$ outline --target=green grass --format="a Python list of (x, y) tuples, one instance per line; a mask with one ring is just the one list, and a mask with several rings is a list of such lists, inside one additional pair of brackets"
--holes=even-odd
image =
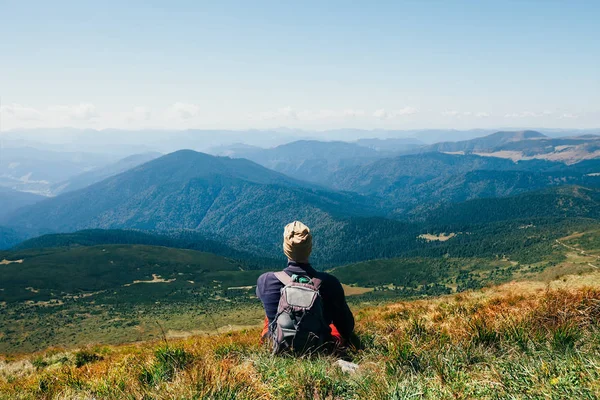
[(538, 293), (534, 286), (517, 296), (507, 287), (449, 297), (406, 302), (363, 309), (357, 312), (357, 334), (362, 345), (348, 349), (345, 358), (360, 365), (356, 373), (345, 373), (338, 367), (334, 356), (272, 357), (267, 346), (258, 343), (259, 329), (166, 342), (162, 339), (152, 343), (112, 347), (90, 347), (74, 352), (48, 351), (0, 361), (0, 399), (73, 399), (77, 398), (188, 399), (412, 399), (510, 399), (514, 398), (593, 399), (600, 397), (600, 327), (597, 323), (600, 292), (584, 287)]

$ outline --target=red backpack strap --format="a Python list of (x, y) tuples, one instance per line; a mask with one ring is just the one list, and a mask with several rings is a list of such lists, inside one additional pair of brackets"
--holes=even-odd
[(286, 273), (284, 271), (274, 272), (275, 277), (282, 283), (287, 286), (293, 282), (291, 277)]

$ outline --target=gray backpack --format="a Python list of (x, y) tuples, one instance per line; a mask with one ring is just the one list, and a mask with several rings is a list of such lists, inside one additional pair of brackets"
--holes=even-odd
[(280, 354), (286, 352), (298, 354), (320, 349), (325, 343), (330, 335), (329, 327), (324, 319), (322, 299), (319, 290), (322, 282), (320, 279), (294, 275), (292, 277), (281, 271), (274, 274), (283, 284), (277, 314), (271, 325), (271, 337), (273, 341), (273, 354)]

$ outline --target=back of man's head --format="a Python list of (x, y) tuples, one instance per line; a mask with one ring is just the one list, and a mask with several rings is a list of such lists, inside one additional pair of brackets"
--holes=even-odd
[(308, 227), (298, 220), (286, 225), (284, 231), (283, 250), (288, 259), (300, 263), (308, 263), (309, 258), (312, 250), (312, 236)]

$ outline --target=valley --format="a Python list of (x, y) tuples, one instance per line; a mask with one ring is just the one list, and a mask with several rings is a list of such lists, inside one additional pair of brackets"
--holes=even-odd
[[(342, 282), (350, 306), (357, 315), (401, 301), (438, 301), (449, 296), (476, 296), (500, 285), (539, 285), (595, 276), (600, 263), (600, 165), (596, 159), (568, 163), (537, 159), (515, 161), (477, 153), (486, 149), (548, 139), (533, 133), (501, 133), (459, 144), (440, 144), (437, 152), (413, 143), (374, 141), (352, 143), (301, 141), (264, 152), (256, 148), (240, 147), (258, 162), (183, 150), (161, 156), (153, 152), (128, 158), (60, 182), (55, 197), (21, 201), (22, 192), (5, 190), (4, 204), (20, 204), (0, 217), (0, 327), (0, 354), (11, 357), (53, 349), (69, 353), (78, 349), (172, 340), (199, 340), (253, 332), (262, 322), (265, 313), (255, 294), (256, 278), (266, 271), (281, 269), (286, 264), (281, 249), (281, 228), (296, 218), (310, 225), (314, 238), (311, 262), (317, 269), (330, 272)], [(295, 161), (298, 146), (311, 157)], [(332, 152), (338, 153), (326, 163), (321, 160)]]

